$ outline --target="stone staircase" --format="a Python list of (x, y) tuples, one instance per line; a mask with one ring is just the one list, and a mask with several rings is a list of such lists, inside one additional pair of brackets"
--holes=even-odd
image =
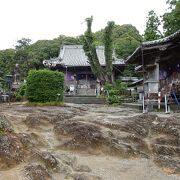
[(73, 95), (69, 96), (71, 95), (68, 95), (64, 96), (64, 102), (67, 103), (82, 104), (106, 104), (106, 102), (105, 98), (98, 98), (95, 96), (86, 96), (88, 95), (84, 96), (80, 95), (79, 96), (77, 95), (71, 96)]

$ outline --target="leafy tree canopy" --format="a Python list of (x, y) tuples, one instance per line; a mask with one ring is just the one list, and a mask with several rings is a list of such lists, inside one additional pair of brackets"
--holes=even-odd
[[(139, 45), (142, 40), (142, 36), (140, 35), (138, 30), (133, 25), (129, 24), (125, 24), (123, 25), (115, 25), (115, 26), (113, 30), (112, 38), (113, 48), (115, 48), (116, 54), (119, 58), (123, 58), (125, 59), (130, 55), (133, 53), (133, 52)], [(100, 30), (102, 31), (98, 31), (94, 33), (95, 44), (98, 45), (102, 45), (103, 43), (103, 37), (104, 29)]]
[(23, 49), (29, 46), (31, 41), (31, 39), (27, 38), (23, 38), (19, 40), (18, 40), (16, 45), (15, 48), (18, 49)]
[(165, 36), (167, 36), (171, 34), (172, 34), (180, 29), (180, 0), (168, 0), (167, 3), (169, 6), (169, 12), (167, 12), (162, 16), (163, 20), (163, 27)]
[(52, 40), (40, 40), (32, 44), (31, 45), (31, 40), (27, 38), (23, 38), (17, 41), (17, 44), (15, 45), (15, 49), (11, 49), (1, 50), (0, 53), (0, 69), (3, 73), (3, 75), (10, 74), (12, 74), (15, 64), (19, 64), (22, 74), (20, 74), (24, 77), (26, 77), (29, 70), (30, 69), (39, 69), (44, 68), (43, 65), (42, 61), (46, 59), (50, 59), (52, 57), (57, 57), (59, 53), (60, 46), (64, 44), (83, 44), (81, 43), (81, 39), (80, 37), (74, 38), (76, 37), (67, 37), (63, 35), (60, 35), (59, 37)]
[(15, 58), (15, 50), (13, 49), (8, 49), (4, 50), (1, 50), (0, 53), (0, 65), (1, 77), (2, 77), (7, 74), (11, 74), (16, 63)]
[[(34, 43), (33, 44), (29, 38), (23, 38), (17, 41), (17, 43), (14, 49), (0, 50), (0, 71), (3, 72), (3, 75), (12, 74), (13, 70), (14, 70), (15, 64), (19, 64), (23, 77), (26, 77), (30, 69), (40, 69), (44, 68), (42, 61), (46, 59), (49, 59), (53, 57), (57, 57), (59, 53), (60, 47), (65, 44), (82, 44), (83, 40), (83, 36), (75, 37), (69, 37), (62, 35), (52, 40), (40, 40)], [(129, 24), (125, 25), (117, 25), (113, 25), (111, 40), (112, 44), (108, 47), (111, 47), (115, 48), (117, 56), (120, 58), (127, 58), (137, 47), (142, 39), (142, 38), (137, 29), (133, 26)], [(107, 28), (102, 30), (92, 33), (94, 46), (100, 45), (104, 45), (105, 41), (104, 41)], [(109, 65), (109, 72), (111, 71), (111, 67)]]
[(159, 18), (153, 10), (149, 11), (146, 23), (146, 28), (144, 34), (144, 39), (147, 41), (156, 40), (162, 37), (162, 35), (158, 28), (159, 28), (160, 24), (161, 24)]

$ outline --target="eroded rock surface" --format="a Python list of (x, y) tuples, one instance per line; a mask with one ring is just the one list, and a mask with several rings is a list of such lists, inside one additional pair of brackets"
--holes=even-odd
[(53, 169), (57, 167), (58, 166), (58, 162), (57, 160), (51, 153), (44, 151), (33, 150), (32, 152), (35, 157), (35, 158), (39, 158), (40, 160), (41, 161), (45, 164), (47, 168)]
[(25, 175), (28, 180), (52, 180), (52, 178), (47, 169), (43, 166), (39, 164), (30, 164), (24, 167)]
[[(156, 115), (152, 114), (146, 115), (140, 115), (132, 117), (117, 120), (113, 122), (92, 122), (90, 123), (82, 120), (78, 121), (68, 120), (60, 121), (55, 124), (54, 130), (60, 142), (62, 142), (61, 147), (69, 149), (77, 149), (81, 151), (88, 150), (86, 151), (95, 153), (97, 150), (106, 153), (114, 155), (119, 155), (122, 157), (139, 157), (148, 158), (155, 157), (155, 162), (160, 166), (166, 162), (166, 167), (169, 161), (167, 160), (169, 156), (170, 157), (178, 159), (170, 162), (169, 168), (174, 168), (175, 172), (179, 172), (179, 168), (180, 168), (178, 160), (180, 156), (180, 120), (177, 118), (161, 118)], [(89, 149), (93, 149), (93, 151), (88, 151)]]
[[(107, 180), (112, 179), (118, 180), (122, 178), (132, 180), (140, 174), (140, 180), (145, 179), (149, 180), (154, 179), (160, 180), (179, 179), (180, 171), (180, 115), (171, 115), (162, 117), (155, 114), (146, 114), (134, 113), (133, 115), (134, 110), (123, 109), (119, 107), (89, 106), (74, 105), (65, 107), (26, 107), (21, 104), (17, 106), (5, 106), (0, 110), (3, 114), (0, 117), (0, 177), (10, 180), (13, 179), (9, 174), (14, 174), (14, 170), (17, 175), (17, 179), (28, 179), (32, 180), (41, 179), (50, 179), (57, 180), (62, 179), (75, 180), (96, 180), (103, 179)], [(151, 171), (150, 175), (148, 176), (149, 171)]]
[(25, 152), (24, 151), (24, 147), (17, 135), (13, 130), (10, 123), (5, 116), (1, 115), (0, 116), (0, 169), (4, 169), (15, 166), (17, 164), (18, 164), (23, 161)]
[(57, 123), (56, 124), (54, 130), (57, 136), (60, 140), (67, 136), (71, 137), (68, 141), (64, 142), (65, 143), (61, 146), (67, 147), (72, 149), (76, 149), (76, 148), (84, 150), (91, 147), (92, 148), (96, 147), (102, 144), (105, 140), (100, 130), (97, 126), (81, 122), (76, 122), (67, 120), (65, 121), (61, 121)]
[(73, 180), (101, 180), (103, 179), (99, 177), (94, 175), (82, 174), (75, 174), (71, 177), (73, 177)]

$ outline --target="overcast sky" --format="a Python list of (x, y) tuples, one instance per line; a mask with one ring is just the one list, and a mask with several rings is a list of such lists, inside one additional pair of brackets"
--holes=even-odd
[(86, 23), (84, 23), (84, 19), (92, 15), (94, 19), (93, 24), (93, 31), (99, 30), (105, 27), (108, 21), (114, 20), (115, 23), (120, 25), (125, 24), (131, 24), (135, 26), (140, 32), (142, 34), (145, 28), (145, 24), (147, 15), (150, 10), (154, 10), (158, 15), (162, 15), (165, 11), (167, 7), (166, 4), (166, 0), (0, 0), (0, 49), (13, 48), (17, 40), (23, 38), (30, 38), (34, 42), (41, 39), (52, 39), (57, 37), (62, 34), (68, 36), (77, 36), (81, 34), (85, 31), (86, 27)]

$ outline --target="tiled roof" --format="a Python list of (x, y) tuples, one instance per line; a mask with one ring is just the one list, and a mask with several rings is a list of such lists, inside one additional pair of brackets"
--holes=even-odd
[(180, 40), (180, 28), (178, 31), (173, 34), (170, 35), (170, 36), (163, 38), (157, 40), (144, 42), (143, 45), (145, 47), (151, 47), (156, 45), (160, 45), (164, 43), (168, 43), (169, 41), (176, 40), (174, 39)]
[[(52, 66), (55, 66), (59, 64), (65, 66), (71, 67), (86, 66), (90, 66), (89, 62), (88, 64), (88, 59), (84, 52), (83, 47), (82, 45), (64, 45), (60, 50), (60, 52), (59, 57), (52, 59), (48, 60), (44, 60), (43, 63), (45, 65), (51, 63)], [(96, 50), (98, 57), (99, 60), (101, 65), (104, 66), (105, 66), (106, 62), (105, 64), (104, 47), (102, 46), (98, 46)], [(113, 54), (113, 63), (114, 65), (118, 65), (120, 64), (124, 65), (124, 60), (116, 58)]]
[[(171, 35), (167, 37), (152, 41), (143, 42), (133, 53), (133, 54), (129, 56), (126, 62), (126, 63), (130, 63), (131, 62), (136, 58), (139, 56), (140, 56), (142, 48), (144, 49), (142, 50), (145, 50), (151, 47), (151, 49), (155, 48), (153, 49), (160, 48), (158, 49), (165, 48), (167, 45), (167, 47), (172, 44), (168, 44), (171, 42), (180, 42), (180, 28), (178, 31)], [(166, 46), (163, 46), (164, 45)]]

